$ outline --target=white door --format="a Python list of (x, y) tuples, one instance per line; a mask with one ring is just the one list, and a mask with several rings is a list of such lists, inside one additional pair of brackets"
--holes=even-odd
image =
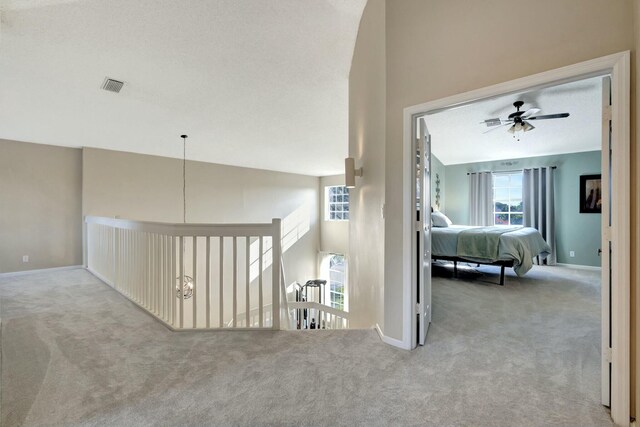
[(612, 346), (611, 335), (611, 318), (612, 262), (611, 229), (612, 216), (611, 189), (611, 149), (612, 145), (611, 100), (611, 78), (608, 76), (603, 78), (602, 93), (602, 134), (603, 142), (601, 170), (602, 174), (601, 184), (602, 188), (601, 245), (601, 290), (602, 336), (601, 340), (602, 352), (602, 383), (601, 396), (602, 404), (611, 407), (611, 350)]
[(414, 271), (416, 290), (416, 334), (415, 339), (420, 346), (425, 344), (428, 328), (431, 321), (431, 181), (430, 177), (431, 159), (431, 141), (424, 118), (418, 119), (419, 136), (416, 141), (415, 192), (414, 190), (415, 204), (414, 252), (416, 265)]

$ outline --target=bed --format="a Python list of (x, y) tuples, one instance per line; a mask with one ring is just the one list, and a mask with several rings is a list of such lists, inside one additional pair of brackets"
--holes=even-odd
[(455, 225), (451, 225), (447, 227), (433, 227), (431, 237), (432, 261), (445, 260), (454, 262), (454, 275), (457, 275), (457, 262), (470, 262), (480, 264), (501, 266), (500, 285), (504, 285), (504, 269), (511, 266), (519, 277), (524, 275), (533, 267), (533, 258), (544, 259), (552, 250), (542, 237), (539, 231), (533, 228), (517, 226), (498, 226), (482, 227)]

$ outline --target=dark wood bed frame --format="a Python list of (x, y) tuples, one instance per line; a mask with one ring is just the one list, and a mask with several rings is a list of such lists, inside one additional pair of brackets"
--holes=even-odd
[(506, 267), (513, 267), (514, 263), (514, 260), (501, 260), (493, 262), (485, 262), (471, 261), (463, 258), (447, 256), (432, 256), (432, 261), (444, 260), (447, 261), (452, 261), (454, 265), (454, 277), (457, 277), (457, 263), (460, 262), (470, 263), (471, 264), (484, 265), (501, 266), (500, 275), (500, 280), (499, 285), (504, 286), (505, 270)]

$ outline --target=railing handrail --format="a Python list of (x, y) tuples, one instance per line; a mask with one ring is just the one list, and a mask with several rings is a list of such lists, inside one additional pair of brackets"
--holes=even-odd
[[(234, 329), (240, 328), (237, 315), (238, 308), (259, 304), (259, 316), (255, 322), (250, 321), (249, 313), (245, 313), (246, 323), (242, 329), (258, 328), (280, 330), (280, 292), (282, 245), (282, 219), (274, 218), (270, 223), (256, 224), (176, 224), (92, 216), (85, 216), (86, 232), (87, 269), (164, 323), (173, 329), (226, 329), (225, 320), (232, 313)], [(271, 317), (264, 311), (264, 302), (272, 304)], [(267, 274), (271, 275), (270, 283), (262, 281)], [(266, 273), (270, 265), (272, 272)]]
[(311, 301), (305, 302), (306, 301), (298, 302), (294, 302), (288, 301), (288, 309), (313, 309), (331, 314), (342, 318), (349, 319), (349, 312), (342, 310), (337, 309), (330, 306)]
[(273, 233), (273, 228), (275, 220), (270, 223), (242, 223), (234, 224), (182, 223), (173, 223), (142, 221), (107, 217), (93, 216), (85, 216), (85, 222), (88, 224), (96, 224), (108, 226), (120, 229), (124, 229), (179, 237), (182, 236), (209, 236), (213, 237), (228, 236), (271, 236)]

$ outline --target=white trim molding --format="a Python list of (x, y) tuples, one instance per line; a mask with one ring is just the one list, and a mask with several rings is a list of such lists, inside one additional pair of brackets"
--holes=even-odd
[(400, 348), (406, 350), (411, 350), (411, 346), (410, 345), (406, 345), (403, 341), (392, 338), (384, 335), (379, 324), (376, 323), (376, 324), (374, 328), (383, 342), (389, 345)]
[(85, 268), (81, 265), (76, 265), (72, 266), (68, 266), (40, 269), (28, 270), (13, 272), (0, 273), (0, 278), (7, 278), (34, 274), (45, 273), (49, 273), (59, 271), (82, 269)]
[(598, 271), (598, 272), (602, 270), (602, 267), (596, 266), (590, 266), (574, 264), (562, 263), (556, 263), (557, 266), (575, 269), (582, 270), (594, 271)]
[(630, 51), (625, 51), (475, 90), (404, 108), (403, 116), (403, 143), (402, 148), (403, 168), (402, 191), (403, 209), (402, 213), (403, 231), (402, 257), (403, 261), (403, 326), (402, 349), (411, 344), (411, 337), (415, 335), (415, 317), (412, 317), (415, 291), (411, 278), (412, 265), (411, 250), (412, 242), (411, 175), (413, 158), (412, 121), (417, 118), (450, 108), (468, 104), (487, 98), (547, 87), (591, 77), (610, 75), (612, 82), (612, 165), (611, 170), (612, 186), (615, 190), (612, 195), (612, 205), (616, 207), (611, 218), (610, 236), (614, 255), (612, 259), (611, 324), (612, 335), (611, 416), (617, 425), (630, 425), (630, 328), (631, 324), (630, 309), (630, 196), (631, 192), (630, 165)]

